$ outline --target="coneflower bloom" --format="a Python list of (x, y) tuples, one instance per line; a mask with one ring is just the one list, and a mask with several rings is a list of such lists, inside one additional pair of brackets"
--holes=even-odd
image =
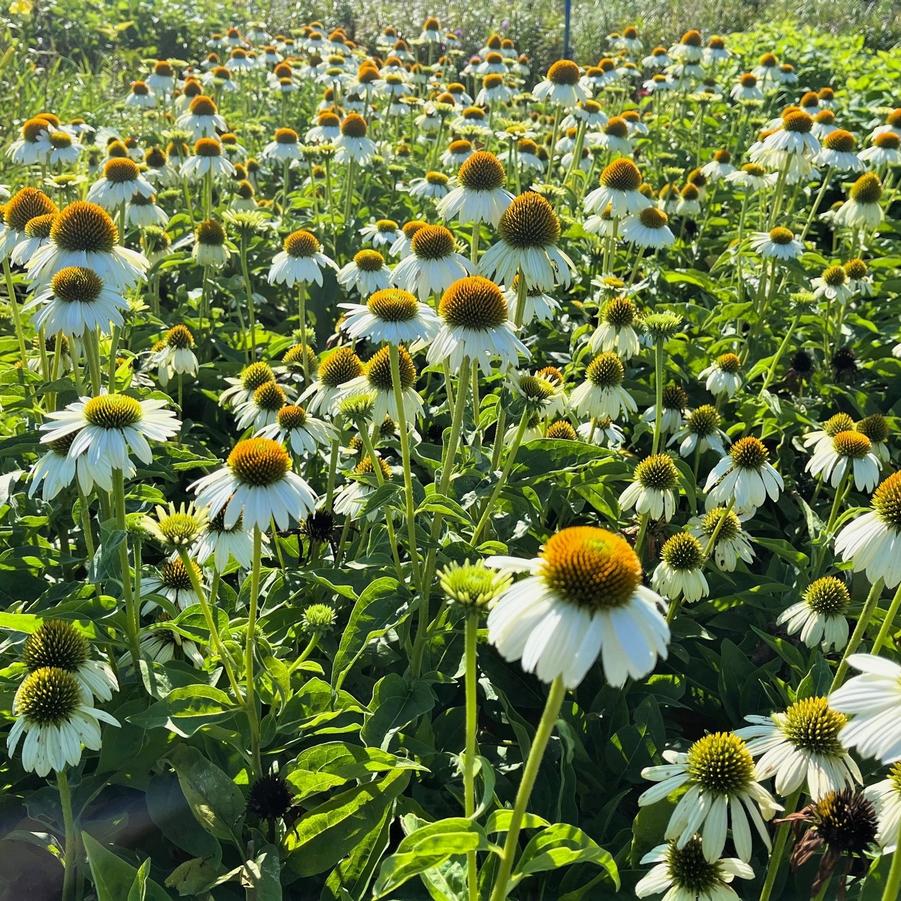
[[(57, 206), (44, 192), (32, 187), (25, 187), (16, 192), (3, 208), (3, 224), (0, 230), (0, 260), (7, 259), (16, 247), (29, 238), (27, 228), (32, 221), (39, 220), (47, 224), (47, 235), (49, 239), (49, 229), (58, 210)], [(31, 248), (27, 258), (23, 260), (23, 264), (27, 264), (33, 252), (47, 240), (44, 241)]]
[(319, 113), (316, 120), (317, 124), (308, 130), (305, 135), (305, 139), (308, 143), (335, 144), (341, 134), (341, 120), (334, 112), (327, 110)]
[(468, 259), (456, 252), (456, 241), (449, 229), (440, 225), (424, 225), (415, 231), (410, 240), (410, 253), (397, 264), (391, 275), (391, 282), (408, 292), (416, 294), (424, 302), (430, 295), (443, 293), (454, 282), (472, 273), (472, 267)]
[(715, 732), (694, 741), (686, 754), (668, 750), (662, 753), (667, 764), (643, 768), (642, 777), (658, 783), (638, 797), (638, 805), (645, 806), (656, 803), (684, 786), (689, 786), (671, 814), (664, 837), (675, 841), (676, 848), (683, 848), (700, 832), (704, 859), (710, 862), (718, 860), (724, 848), (730, 823), (736, 852), (742, 861), (750, 860), (752, 849), (750, 821), (769, 850), (771, 843), (765, 824), (781, 807), (760, 784), (753, 758), (745, 742), (733, 733)]
[(230, 530), (242, 517), (246, 528), (257, 528), (265, 532), (273, 519), (280, 529), (287, 528), (291, 519), (301, 522), (315, 509), (317, 498), (306, 482), (291, 470), (291, 458), (283, 446), (274, 440), (258, 437), (238, 442), (230, 453), (225, 466), (193, 483), (191, 489), (195, 491), (197, 506), (208, 506), (211, 518), (224, 509), (223, 525)]
[(295, 455), (302, 456), (314, 453), (318, 447), (325, 445), (335, 436), (336, 430), (332, 425), (309, 415), (303, 407), (293, 404), (286, 404), (277, 411), (274, 422), (259, 428), (255, 436), (272, 439), (288, 447)]
[(76, 201), (63, 209), (55, 218), (51, 227), (49, 241), (36, 250), (28, 264), (28, 275), (34, 281), (42, 284), (49, 282), (56, 273), (68, 267), (78, 267), (94, 271), (104, 284), (113, 289), (122, 289), (135, 285), (150, 264), (142, 253), (120, 246), (118, 228), (103, 207), (90, 202)]
[(739, 357), (733, 353), (726, 353), (717, 357), (711, 365), (700, 372), (699, 378), (705, 381), (705, 386), (708, 391), (715, 395), (723, 394), (730, 399), (734, 395), (742, 383)]
[(85, 330), (109, 335), (112, 326), (122, 326), (124, 322), (122, 312), (129, 309), (128, 302), (119, 291), (104, 285), (103, 280), (92, 270), (81, 267), (66, 267), (55, 274), (47, 285), (40, 287), (32, 300), (23, 307), (23, 311), (34, 310), (34, 323), (36, 328), (43, 328), (48, 335), (63, 334), (67, 336), (81, 337)]
[(835, 224), (844, 226), (863, 229), (874, 229), (881, 223), (884, 215), (879, 203), (883, 190), (882, 184), (878, 176), (872, 172), (868, 172), (861, 175), (853, 184), (848, 194), (848, 198), (842, 205), (835, 215)]
[(878, 829), (877, 840), (886, 852), (894, 853), (897, 849), (901, 827), (901, 762), (892, 764), (886, 779), (865, 788), (863, 793), (875, 809), (878, 819)]
[[(189, 571), (180, 556), (175, 555), (164, 560), (157, 568), (155, 573), (144, 577), (141, 582), (141, 598), (150, 598), (141, 607), (141, 614), (147, 614), (159, 607), (159, 603), (151, 598), (156, 595), (164, 598), (180, 612), (192, 606), (200, 603), (200, 599), (194, 589)], [(203, 580), (203, 573), (196, 561), (191, 560), (189, 564), (202, 584)]]
[(389, 287), (392, 272), (386, 265), (383, 255), (375, 250), (367, 249), (357, 252), (351, 261), (337, 271), (337, 277), (339, 284), (349, 293), (355, 291), (365, 298), (373, 292)]
[(843, 304), (851, 298), (852, 292), (848, 284), (847, 274), (841, 265), (832, 265), (823, 270), (820, 276), (811, 280), (811, 286), (814, 290), (814, 297), (824, 297), (828, 300)]
[(80, 144), (75, 141), (70, 133), (62, 130), (55, 130), (50, 132), (48, 138), (51, 148), (47, 161), (52, 166), (59, 164), (72, 164), (77, 161), (82, 149)]
[(287, 402), (287, 396), (285, 390), (273, 380), (265, 382), (257, 388), (249, 398), (235, 405), (234, 411), (239, 429), (252, 428), (256, 431), (275, 422), (277, 414)]
[(640, 353), (640, 344), (638, 336), (633, 326), (637, 322), (638, 311), (633, 301), (624, 295), (612, 299), (606, 303), (600, 315), (600, 321), (589, 342), (589, 349), (594, 353), (601, 351), (615, 351), (624, 361)]
[(813, 454), (821, 444), (830, 445), (835, 436), (842, 432), (852, 430), (856, 427), (853, 418), (845, 413), (838, 413), (826, 420), (821, 429), (816, 429), (805, 434), (802, 438), (802, 444), (807, 448), (813, 448)]
[(156, 204), (156, 196), (152, 195), (148, 197), (140, 193), (135, 193), (126, 204), (126, 218), (129, 225), (137, 226), (143, 229), (149, 226), (165, 226), (169, 219), (168, 214)]
[(360, 236), (375, 249), (388, 248), (390, 249), (402, 234), (396, 221), (392, 219), (380, 219), (366, 225), (359, 229)]
[(447, 362), (453, 371), (459, 371), (465, 359), (478, 362), (485, 375), (490, 374), (492, 361), (498, 360), (502, 368), (516, 365), (519, 356), (531, 357), (529, 351), (516, 335), (513, 324), (508, 317), (508, 306), (503, 293), (497, 285), (482, 276), (468, 276), (452, 284), (443, 294), (438, 307), (441, 326), (428, 351), (427, 360), (434, 364)]
[(475, 151), (470, 141), (466, 139), (458, 139), (451, 142), (446, 150), (442, 152), (440, 159), (442, 164), (449, 169), (455, 168), (459, 168)]
[(642, 248), (651, 248), (658, 249), (672, 245), (676, 239), (668, 224), (668, 217), (665, 212), (655, 206), (649, 206), (626, 218), (622, 227), (622, 237), (628, 242)]
[(758, 102), (763, 101), (764, 97), (763, 93), (758, 85), (758, 80), (756, 75), (752, 73), (743, 73), (730, 90), (730, 97), (735, 100), (741, 102)]
[(491, 557), (485, 563), (504, 572), (527, 572), (529, 577), (514, 584), (502, 594), (488, 616), (488, 638), (506, 660), (520, 660), (525, 672), (534, 672), (542, 681), (550, 682), (559, 677), (568, 688), (576, 688), (600, 655), (607, 683), (618, 688), (630, 678), (641, 679), (653, 670), (658, 658), (666, 658), (670, 632), (661, 613), (663, 601), (657, 594), (642, 585), (642, 567), (633, 549), (621, 536), (603, 529), (587, 526), (568, 527), (552, 535), (535, 558)]
[(43, 118), (36, 117), (26, 120), (22, 127), (20, 137), (7, 148), (7, 155), (15, 164), (28, 166), (47, 161), (52, 147), (49, 136), (55, 126)]
[(814, 163), (836, 169), (840, 172), (858, 172), (863, 170), (865, 166), (856, 153), (856, 139), (852, 133), (840, 128), (836, 128), (823, 138), (821, 147), (814, 159)]
[(320, 286), (323, 284), (323, 268), (328, 267), (336, 271), (338, 267), (334, 261), (322, 252), (322, 247), (317, 237), (308, 231), (302, 229), (293, 232), (284, 239), (283, 250), (274, 256), (268, 275), (269, 284), (285, 284), (289, 287), (299, 283), (306, 284), (314, 283)]
[[(334, 502), (334, 513), (350, 517), (359, 516), (365, 506), (367, 498), (377, 489), (374, 465), (378, 466), (382, 481), (387, 482), (393, 478), (393, 472), (387, 461), (376, 455), (375, 464), (369, 455), (365, 455), (355, 466), (350, 474), (352, 479), (336, 491)], [(366, 513), (366, 519), (372, 521), (384, 515), (383, 511), (376, 508)]]
[(166, 386), (173, 376), (180, 375), (196, 376), (199, 365), (194, 349), (195, 344), (193, 334), (185, 325), (179, 324), (168, 330), (163, 339), (161, 349), (153, 355), (153, 362), (158, 368), (158, 377), (162, 386)]
[[(364, 366), (364, 373), (342, 384), (337, 401), (363, 394), (372, 401), (371, 416), (374, 422), (382, 422), (386, 416), (395, 422), (400, 420), (390, 362), (390, 349), (383, 345)], [(402, 345), (397, 347), (400, 385), (407, 428), (412, 428), (423, 410), (423, 400), (415, 388), (417, 370), (408, 351)]]
[(534, 320), (541, 321), (547, 321), (553, 318), (560, 307), (559, 301), (544, 292), (539, 288), (527, 285), (524, 301), (523, 310), (520, 311), (519, 283), (520, 275), (517, 275), (505, 292), (510, 311), (510, 317), (514, 322), (519, 321), (524, 327)]
[(30, 672), (19, 686), (12, 703), (12, 711), (16, 718), (7, 738), (7, 753), (12, 756), (23, 737), (22, 752), (22, 768), (44, 778), (52, 770), (59, 772), (79, 764), (83, 746), (91, 750), (99, 750), (101, 746), (100, 722), (119, 727), (119, 722), (109, 714), (93, 706), (92, 700), (86, 698), (77, 678), (73, 673), (61, 668), (44, 666)]
[(364, 366), (358, 355), (349, 347), (343, 346), (337, 348), (321, 360), (319, 365), (316, 378), (300, 397), (300, 402), (306, 405), (307, 410), (312, 413), (323, 410), (331, 412), (338, 399), (342, 396), (342, 388), (349, 381), (364, 374)]
[(108, 210), (114, 210), (131, 200), (136, 193), (151, 198), (155, 189), (142, 175), (137, 164), (129, 158), (113, 158), (106, 161), (103, 168), (103, 176), (92, 184), (87, 194), (87, 200), (98, 204)]
[(461, 165), (457, 175), (458, 184), (437, 203), (438, 214), (445, 219), (456, 219), (462, 223), (474, 223), (487, 222), (496, 227), (503, 213), (514, 197), (504, 187), (506, 177), (503, 165), (495, 155), (486, 151), (477, 151), (468, 156)]
[(701, 168), (701, 172), (711, 185), (726, 178), (727, 176), (735, 171), (735, 166), (731, 163), (732, 158), (731, 153), (725, 149), (719, 149), (713, 153), (713, 159)]
[(642, 182), (641, 174), (636, 165), (629, 159), (621, 158), (614, 161), (606, 166), (600, 175), (600, 187), (592, 191), (585, 197), (584, 206), (586, 212), (599, 214), (609, 206), (615, 218), (621, 218), (631, 214), (635, 214), (652, 205), (652, 201), (639, 190)]
[(877, 457), (872, 453), (870, 440), (863, 434), (855, 430), (838, 432), (829, 442), (821, 442), (817, 444), (812, 457), (806, 465), (806, 471), (815, 477), (821, 477), (836, 489), (841, 485), (848, 474), (853, 475), (854, 486), (860, 491), (873, 491), (879, 481), (880, 463)]
[(785, 625), (788, 635), (798, 634), (804, 644), (811, 648), (820, 644), (824, 652), (834, 649), (840, 652), (848, 642), (849, 628), (846, 616), (851, 602), (846, 584), (834, 576), (825, 576), (814, 581), (805, 589), (802, 600), (786, 608), (777, 619), (777, 625)]
[(670, 520), (675, 512), (677, 501), (677, 492), (680, 481), (679, 471), (669, 454), (655, 454), (640, 461), (635, 467), (633, 482), (619, 495), (619, 504), (623, 511), (634, 508), (641, 515), (648, 515), (653, 520)]
[(175, 87), (175, 72), (172, 65), (167, 60), (157, 60), (154, 65), (152, 74), (147, 77), (146, 82), (152, 91), (158, 94), (168, 94), (172, 93)]
[[(191, 557), (203, 566), (211, 560), (215, 568), (220, 571), (224, 570), (233, 558), (245, 571), (251, 568), (253, 556), (253, 532), (245, 527), (243, 521), (240, 517), (232, 527), (227, 529), (224, 524), (224, 511), (220, 510), (214, 517), (205, 519), (204, 525), (194, 542), (190, 551)], [(268, 542), (267, 536), (263, 535), (263, 545)]]
[(688, 403), (688, 396), (684, 388), (680, 385), (672, 383), (664, 386), (662, 394), (662, 409), (659, 415), (655, 404), (649, 407), (642, 415), (643, 420), (651, 424), (656, 423), (658, 416), (662, 415), (661, 432), (665, 435), (677, 432), (683, 426), (683, 415)]
[(214, 178), (231, 177), (235, 176), (235, 166), (222, 154), (222, 143), (215, 137), (202, 137), (195, 142), (193, 154), (183, 162), (180, 171), (182, 176), (190, 180), (199, 180), (210, 174)]
[(588, 98), (589, 94), (580, 82), (581, 73), (578, 65), (570, 59), (560, 59), (551, 64), (547, 71), (547, 76), (533, 88), (532, 93), (536, 99), (542, 101), (546, 100), (554, 104), (567, 108), (572, 107)]
[(713, 450), (721, 456), (726, 453), (725, 446), (729, 441), (728, 437), (720, 428), (720, 415), (713, 405), (706, 404), (698, 407), (687, 415), (683, 426), (677, 429), (669, 443), (670, 445), (678, 443), (680, 455), (684, 457), (690, 456), (696, 451), (703, 453), (708, 450)]
[(599, 420), (606, 419), (615, 420), (625, 413), (633, 413), (637, 411), (637, 406), (631, 395), (622, 387), (625, 371), (621, 358), (614, 352), (601, 352), (588, 364), (585, 380), (570, 394), (570, 404), (573, 410), (580, 415)]
[(208, 96), (201, 94), (196, 96), (191, 100), (187, 111), (178, 117), (176, 123), (179, 128), (190, 131), (194, 140), (204, 137), (215, 137), (218, 132), (227, 132), (227, 126), (224, 119), (219, 113), (215, 102)]
[(845, 563), (852, 561), (854, 572), (865, 571), (871, 585), (881, 578), (889, 589), (901, 583), (901, 481), (901, 472), (895, 472), (886, 478), (878, 487), (872, 497), (872, 509), (844, 526), (835, 539), (835, 551)]
[(829, 695), (829, 703), (837, 710), (849, 716), (850, 721), (839, 734), (839, 740), (847, 746), (855, 748), (862, 757), (874, 757), (886, 765), (901, 759), (901, 665), (871, 654), (853, 654), (848, 657), (849, 665), (860, 672)]
[(156, 105), (157, 99), (150, 87), (145, 81), (141, 80), (131, 81), (129, 94), (126, 97), (124, 103), (126, 107), (134, 107), (140, 109), (153, 109)]
[(510, 285), (520, 271), (528, 286), (548, 290), (558, 284), (569, 287), (576, 269), (571, 259), (556, 246), (560, 236), (559, 219), (548, 201), (538, 193), (527, 192), (513, 199), (501, 216), (497, 226), (500, 240), (485, 251), (479, 263), (482, 274)]
[(751, 435), (735, 442), (730, 451), (714, 468), (708, 476), (704, 489), (707, 494), (706, 509), (721, 505), (725, 506), (732, 505), (738, 514), (746, 513), (752, 514), (765, 502), (767, 495), (775, 502), (784, 488), (783, 479), (768, 461), (769, 452), (760, 440)]
[(689, 531), (705, 545), (715, 535), (713, 553), (714, 561), (719, 569), (726, 572), (732, 572), (736, 569), (739, 559), (749, 564), (754, 560), (754, 554), (749, 537), (743, 530), (741, 518), (734, 512), (724, 507), (719, 507), (711, 510), (702, 516), (694, 518), (689, 522)]
[(890, 452), (887, 444), (890, 434), (886, 418), (882, 415), (877, 413), (866, 417), (855, 424), (854, 429), (865, 436), (870, 440), (872, 452), (880, 462), (887, 463), (890, 459)]
[(387, 342), (394, 345), (419, 343), (424, 344), (430, 342), (440, 327), (438, 317), (430, 307), (417, 301), (415, 296), (408, 291), (396, 288), (389, 288), (374, 292), (365, 304), (340, 304), (339, 306), (347, 311), (342, 321), (342, 329), (354, 340), (368, 340), (376, 344)]
[(656, 864), (635, 886), (636, 897), (641, 898), (664, 893), (666, 901), (738, 901), (739, 895), (730, 887), (735, 878), (754, 879), (754, 873), (750, 865), (736, 858), (721, 858), (711, 862), (704, 859), (701, 836), (695, 835), (680, 849), (673, 841), (657, 846), (641, 858), (641, 865)]
[(424, 177), (411, 179), (409, 186), (409, 192), (411, 196), (419, 198), (429, 198), (437, 200), (447, 195), (450, 190), (448, 176), (443, 173), (435, 171), (427, 171)]
[(214, 268), (220, 268), (225, 265), (229, 257), (229, 249), (226, 243), (226, 234), (222, 224), (212, 219), (199, 222), (194, 232), (194, 241), (192, 249), (192, 257), (198, 265)]
[(336, 159), (340, 163), (346, 163), (352, 160), (361, 165), (368, 163), (375, 154), (377, 149), (375, 144), (367, 135), (368, 126), (365, 119), (357, 113), (349, 113), (341, 123), (340, 129), (341, 133), (335, 142), (337, 149)]
[(74, 433), (75, 437), (69, 449), (69, 457), (77, 458), (84, 454), (85, 464), (93, 480), (100, 484), (110, 484), (112, 470), (126, 471), (130, 466), (130, 452), (146, 465), (152, 463), (152, 453), (149, 441), (165, 441), (178, 432), (181, 425), (172, 411), (165, 409), (166, 401), (150, 399), (141, 401), (124, 394), (102, 393), (92, 398), (84, 397), (67, 405), (65, 409), (46, 414), (49, 421), (40, 425), (42, 444), (51, 444)]
[(785, 227), (777, 226), (767, 232), (757, 232), (752, 235), (751, 242), (751, 247), (765, 259), (774, 259), (782, 261), (796, 259), (804, 252), (804, 247), (801, 241), (796, 238), (791, 230)]
[(876, 135), (872, 140), (872, 145), (857, 154), (860, 160), (876, 168), (901, 166), (901, 136), (892, 132), (886, 132)]
[(848, 718), (831, 707), (825, 697), (808, 697), (797, 701), (782, 712), (775, 712), (768, 717), (752, 715), (745, 718), (751, 725), (738, 729), (735, 734), (747, 741), (748, 750), (752, 756), (761, 758), (757, 761), (757, 777), (762, 780), (773, 777), (775, 790), (783, 798), (802, 787), (815, 802), (826, 795), (863, 782), (859, 768), (843, 746), (839, 736)]
[(704, 556), (699, 539), (688, 532), (677, 532), (664, 543), (661, 549), (661, 559), (652, 576), (652, 585), (657, 592), (674, 601), (681, 598), (690, 603), (700, 600), (709, 593), (709, 586), (703, 572)]

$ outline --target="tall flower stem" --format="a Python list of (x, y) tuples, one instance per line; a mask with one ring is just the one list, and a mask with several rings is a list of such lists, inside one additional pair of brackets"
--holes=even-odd
[(729, 514), (732, 510), (736, 500), (732, 498), (716, 525), (705, 546), (703, 552), (703, 560), (707, 560), (713, 551), (718, 537)]
[(332, 507), (335, 486), (338, 457), (340, 446), (340, 435), (332, 440), (327, 477), (327, 483), (326, 496), (324, 506), (324, 510), (331, 511)]
[(822, 534), (823, 542), (816, 550), (814, 554), (814, 563), (812, 570), (814, 575), (819, 573), (825, 558), (828, 547), (828, 542), (832, 539), (835, 522), (838, 517), (842, 502), (850, 488), (851, 470), (850, 466), (836, 489), (829, 517)]
[(405, 512), (408, 546), (408, 551), (413, 569), (413, 584), (417, 581), (420, 568), (416, 537), (415, 515), (409, 435), (407, 427), (399, 362), (399, 352), (395, 344), (389, 344), (389, 358), (394, 397), (397, 410), (397, 420), (402, 461), (404, 488)]
[(822, 183), (811, 209), (807, 219), (799, 236), (799, 240), (803, 243), (807, 235), (825, 194), (828, 188), (832, 171), (832, 167), (827, 167), (823, 177)]
[(11, 271), (8, 259), (4, 259), (2, 264), (8, 296), (8, 303), (19, 348), (22, 365), (27, 367), (27, 352), (23, 329)]
[[(764, 883), (758, 901), (769, 901), (780, 869), (790, 832), (790, 823), (784, 821), (778, 827), (769, 860)], [(784, 809), (786, 817), (796, 811), (802, 790), (799, 788), (786, 799)]]
[(658, 338), (655, 343), (654, 351), (655, 373), (655, 414), (652, 447), (652, 454), (658, 454), (662, 432), (663, 412), (663, 346), (662, 339)]
[(180, 547), (179, 555), (190, 580), (193, 592), (197, 597), (208, 626), (210, 633), (211, 643), (216, 653), (220, 658), (237, 703), (242, 703), (243, 695), (233, 670), (231, 658), (222, 643), (215, 617), (200, 578), (186, 549)]
[[(473, 818), (475, 811), (475, 767), (477, 751), (477, 638), (479, 619), (479, 610), (467, 610), (464, 635), (465, 687), (465, 745), (463, 766), (464, 788), (464, 813), (467, 818)], [(471, 851), (467, 853), (468, 887), (468, 901), (478, 901), (478, 869), (477, 852)]]
[(352, 156), (348, 163), (347, 177), (346, 184), (344, 202), (344, 213), (343, 220), (345, 229), (349, 227), (353, 195), (354, 179), (356, 165), (356, 161)]
[(134, 666), (137, 673), (140, 659), (139, 632), (139, 612), (137, 599), (133, 596), (131, 570), (129, 556), (125, 498), (124, 475), (121, 469), (112, 469), (112, 490), (114, 510), (117, 526), (124, 533), (119, 545), (120, 575), (125, 606), (126, 632)]
[(262, 534), (259, 526), (255, 526), (253, 536), (253, 553), (250, 580), (250, 592), (248, 600), (248, 616), (244, 657), (246, 688), (245, 697), (251, 744), (251, 753), (255, 768), (254, 779), (262, 775), (260, 739), (260, 723), (256, 704), (254, 667), (255, 633), (258, 610), (261, 568)]
[(304, 377), (304, 385), (310, 385), (310, 377), (308, 356), (307, 325), (306, 305), (307, 291), (306, 283), (300, 282), (298, 286), (298, 306), (300, 337), (300, 341), (302, 348), (302, 369)]
[(893, 627), (895, 618), (898, 610), (901, 605), (901, 585), (899, 585), (884, 619), (883, 623), (870, 651), (871, 654), (877, 655), (883, 646)]
[(901, 895), (901, 830), (896, 838), (896, 844), (895, 849), (892, 855), (892, 863), (882, 896), (882, 901), (896, 901)]
[(785, 351), (796, 329), (799, 319), (796, 315), (792, 320), (786, 333), (769, 367), (763, 384), (761, 388), (761, 394), (765, 391), (772, 382)]
[[(515, 463), (515, 459), (529, 420), (530, 411), (526, 409), (523, 413), (512, 443), (508, 448), (506, 460), (500, 476), (493, 490), (486, 503), (472, 536), (472, 544), (476, 545), (489, 520), (495, 505), (507, 481)], [(502, 436), (498, 436), (499, 442)]]
[(562, 678), (558, 676), (551, 685), (546, 704), (533, 741), (520, 783), (502, 853), (500, 867), (490, 897), (490, 901), (502, 901), (506, 898), (524, 815), (539, 771), (540, 765), (556, 722), (565, 694)]
[(71, 901), (74, 897), (74, 892), (77, 864), (76, 858), (77, 842), (77, 833), (75, 827), (71, 791), (65, 769), (58, 771), (57, 778), (57, 784), (63, 816), (64, 828), (64, 878), (61, 897), (62, 901)]
[(832, 683), (830, 687), (830, 693), (838, 689), (843, 682), (849, 667), (848, 658), (855, 653), (863, 638), (879, 601), (884, 581), (880, 578), (872, 585), (854, 630), (838, 666)]
[(253, 290), (249, 272), (247, 256), (247, 238), (245, 234), (242, 234), (240, 242), (240, 261), (241, 271), (245, 289), (247, 303), (250, 328), (250, 359), (253, 360), (255, 356), (256, 344), (256, 320)]

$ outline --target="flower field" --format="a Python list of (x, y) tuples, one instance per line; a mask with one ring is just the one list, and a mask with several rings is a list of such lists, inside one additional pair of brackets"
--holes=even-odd
[[(513, 22), (477, 35), (438, 18), (375, 29), (286, 14), (286, 22), (192, 23), (183, 58), (85, 50), (78, 65), (39, 33), (0, 52), (0, 92), (8, 113), (0, 131), (0, 692), (3, 734), (0, 899), (127, 901), (186, 898), (321, 901), (591, 901), (615, 898), (897, 901), (901, 892), (901, 355), (901, 53), (805, 28), (762, 27), (723, 36), (692, 29), (655, 38), (624, 22), (587, 55), (535, 60)], [(38, 20), (41, 11), (19, 1), (9, 13)]]

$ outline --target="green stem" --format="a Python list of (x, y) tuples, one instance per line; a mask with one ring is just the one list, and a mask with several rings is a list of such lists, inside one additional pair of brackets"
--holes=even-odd
[[(777, 830), (773, 847), (770, 856), (764, 883), (758, 901), (769, 901), (779, 872), (790, 832), (790, 823), (785, 822), (780, 824)], [(795, 812), (800, 798), (801, 790), (800, 787), (785, 800), (785, 817)]]
[(139, 630), (140, 615), (137, 600), (132, 593), (132, 581), (129, 555), (125, 500), (124, 477), (122, 470), (114, 469), (112, 473), (114, 511), (118, 527), (124, 534), (119, 546), (120, 576), (125, 606), (126, 630), (134, 667), (137, 673), (140, 659)]
[(18, 307), (12, 275), (8, 259), (3, 259), (3, 268), (8, 296), (8, 304), (13, 322), (20, 353), (21, 362), (23, 367), (27, 367), (27, 351), (21, 319)]
[(562, 677), (558, 676), (551, 685), (546, 704), (534, 738), (522, 776), (502, 853), (500, 867), (490, 897), (491, 901), (502, 901), (506, 898), (524, 815), (539, 771), (540, 765), (560, 711), (566, 690), (562, 681)]
[(658, 454), (662, 432), (663, 410), (663, 351), (662, 340), (658, 339), (655, 344), (654, 352), (655, 368), (655, 413), (652, 449), (652, 454)]
[(883, 585), (883, 581), (880, 577), (872, 586), (865, 602), (864, 606), (854, 630), (837, 668), (829, 693), (836, 691), (842, 684), (849, 668), (848, 658), (855, 653), (863, 638), (879, 600)]
[(73, 811), (71, 792), (65, 769), (58, 771), (57, 778), (57, 783), (64, 823), (64, 878), (61, 897), (62, 901), (71, 901), (74, 896), (74, 889), (77, 866), (76, 853), (77, 839)]
[(899, 606), (901, 606), (901, 585), (899, 585), (887, 611), (882, 625), (870, 651), (871, 654), (877, 655), (883, 646), (889, 635), (893, 627), (894, 622)]
[(246, 688), (245, 699), (251, 742), (251, 752), (255, 768), (254, 779), (262, 776), (260, 740), (260, 724), (256, 704), (254, 670), (254, 647), (260, 583), (261, 567), (262, 533), (259, 526), (255, 526), (253, 537), (253, 553), (251, 573), (250, 592), (248, 600), (248, 617), (244, 657)]
[(901, 895), (901, 830), (896, 838), (896, 846), (892, 856), (892, 862), (887, 881), (882, 896), (882, 901), (896, 901)]
[[(467, 612), (464, 637), (465, 683), (465, 743), (463, 775), (464, 779), (464, 812), (466, 817), (473, 818), (475, 810), (475, 766), (477, 751), (477, 636), (479, 620), (479, 610), (471, 610)], [(468, 884), (468, 901), (478, 901), (478, 868), (477, 853), (472, 851), (467, 854)]]
[(703, 560), (708, 559), (714, 548), (720, 532), (735, 504), (735, 499), (733, 497), (720, 518), (709, 538), (703, 552)]

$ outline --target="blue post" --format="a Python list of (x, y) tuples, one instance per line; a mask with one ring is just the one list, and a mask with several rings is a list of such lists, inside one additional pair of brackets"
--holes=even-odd
[(564, 24), (564, 39), (563, 58), (570, 58), (570, 46), (571, 24), (572, 0), (565, 0), (564, 7), (565, 7), (564, 14), (565, 19)]

